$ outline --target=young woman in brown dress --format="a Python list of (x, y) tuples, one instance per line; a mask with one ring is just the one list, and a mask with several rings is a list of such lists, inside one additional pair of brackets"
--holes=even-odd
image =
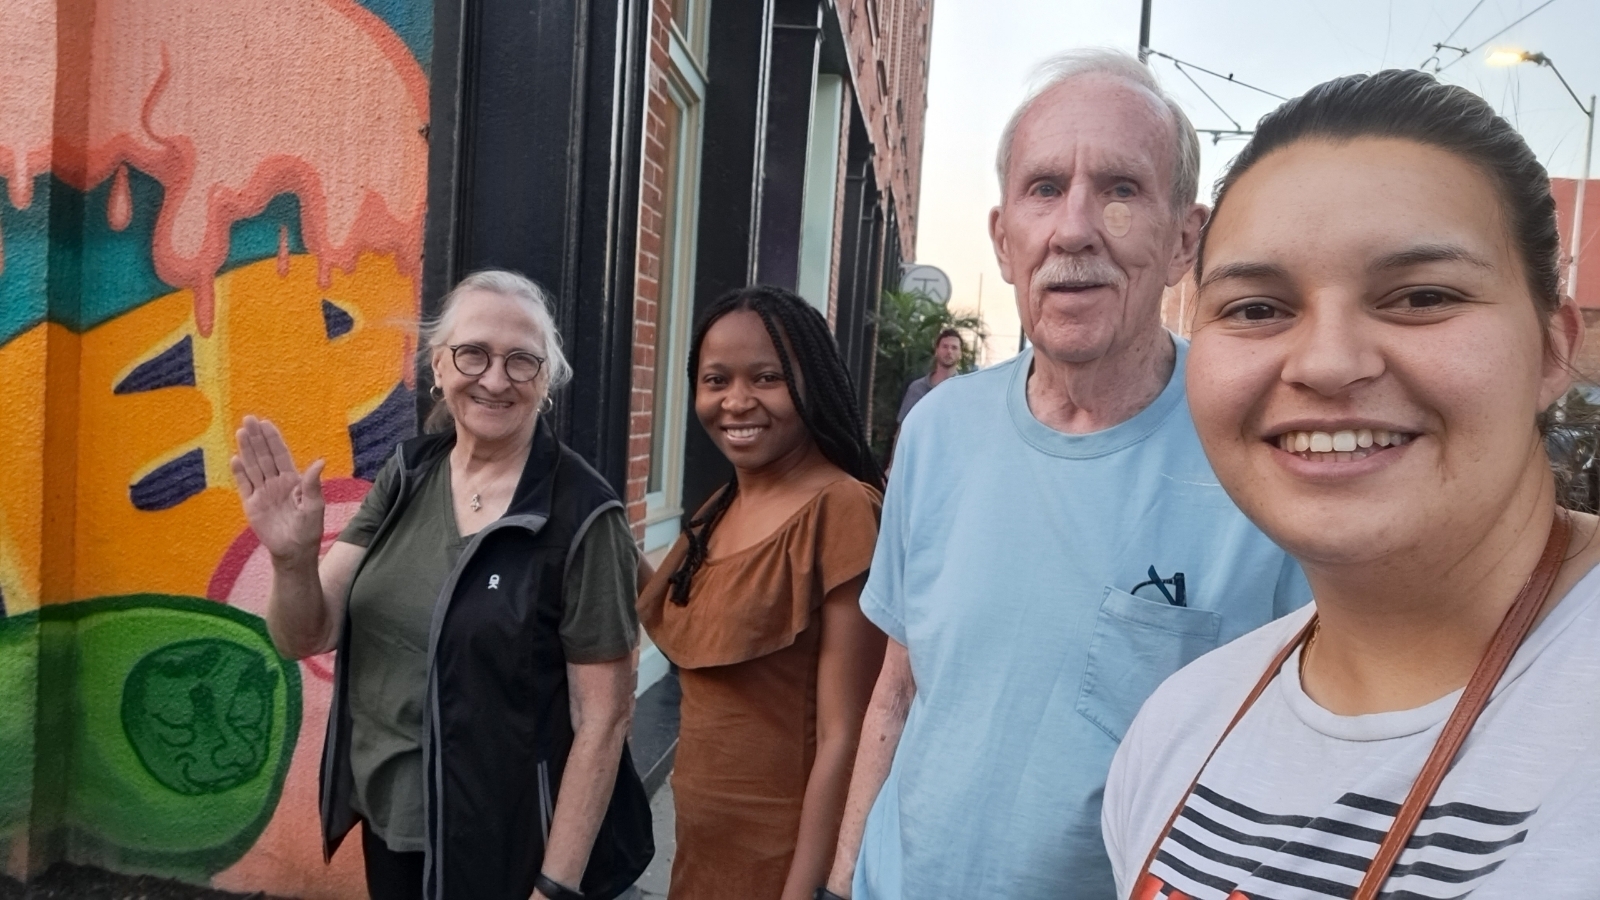
[(694, 335), (689, 362), (695, 414), (734, 469), (735, 477), (694, 516), (639, 600), (641, 620), (661, 650), (678, 666), (682, 689), (680, 739), (672, 782), (676, 807), (677, 848), (669, 890), (672, 900), (806, 900), (827, 875), (842, 814), (862, 720), (881, 664), (885, 636), (863, 616), (857, 604), (876, 542), (883, 478), (867, 444), (854, 390), (824, 319), (801, 298), (781, 289), (753, 286), (725, 296), (709, 311)]

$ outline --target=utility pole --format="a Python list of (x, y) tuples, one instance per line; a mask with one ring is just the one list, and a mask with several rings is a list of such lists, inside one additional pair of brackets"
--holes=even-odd
[(1588, 106), (1584, 105), (1577, 94), (1548, 56), (1542, 53), (1522, 50), (1499, 50), (1490, 54), (1487, 61), (1491, 65), (1512, 65), (1527, 62), (1550, 68), (1587, 118), (1587, 133), (1581, 177), (1577, 184), (1575, 194), (1575, 206), (1572, 223), (1571, 248), (1567, 279), (1567, 289), (1570, 296), (1577, 300), (1579, 262), (1582, 246), (1582, 224), (1587, 184), (1589, 180), (1596, 112), (1596, 96), (1592, 94)]
[(1592, 94), (1587, 111), (1588, 121), (1582, 173), (1576, 189), (1568, 283), (1568, 293), (1576, 300), (1578, 288), (1579, 260), (1582, 244), (1582, 230), (1586, 188), (1590, 175), (1590, 166), (1592, 153), (1596, 113), (1596, 97)]
[(1150, 51), (1150, 31), (1152, 7), (1153, 0), (1142, 0), (1142, 5), (1138, 57), (1141, 62), (1146, 62)]

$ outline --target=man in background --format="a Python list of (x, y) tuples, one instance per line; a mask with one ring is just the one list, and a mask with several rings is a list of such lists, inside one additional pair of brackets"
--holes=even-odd
[(897, 426), (902, 424), (913, 407), (937, 385), (956, 374), (965, 347), (958, 331), (953, 328), (944, 328), (937, 337), (934, 345), (933, 366), (929, 374), (914, 380), (907, 386), (896, 419)]

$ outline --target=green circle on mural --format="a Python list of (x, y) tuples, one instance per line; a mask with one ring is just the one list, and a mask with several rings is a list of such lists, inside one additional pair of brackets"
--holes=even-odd
[(201, 638), (169, 644), (144, 655), (131, 670), (124, 683), (121, 711), (122, 729), (149, 774), (172, 791), (191, 796), (220, 793), (254, 780), (269, 757), (278, 667), (257, 651), (223, 638)]

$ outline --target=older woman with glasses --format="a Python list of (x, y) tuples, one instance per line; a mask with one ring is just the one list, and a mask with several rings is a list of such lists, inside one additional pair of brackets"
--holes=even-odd
[(446, 297), (440, 317), (423, 330), (437, 401), (424, 436), (402, 443), (378, 476), (358, 513), (318, 563), (324, 525), (320, 459), (299, 471), (279, 430), (271, 422), (246, 416), (231, 464), (249, 522), (272, 555), (274, 573), (266, 621), (280, 653), (296, 658), (340, 650), (322, 765), (321, 815), (327, 854), (360, 822), (369, 891), (373, 898), (612, 898), (625, 891), (652, 855), (648, 805), (625, 744), (632, 706), (637, 552), (621, 504), (603, 478), (557, 440), (541, 413), (570, 373), (542, 290), (518, 274), (487, 270), (468, 277)]

